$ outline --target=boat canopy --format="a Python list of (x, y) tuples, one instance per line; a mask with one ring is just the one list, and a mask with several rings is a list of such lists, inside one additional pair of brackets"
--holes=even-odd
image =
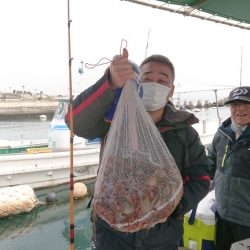
[(222, 23), (228, 25), (233, 26), (244, 29), (250, 30), (250, 0), (154, 0), (124, 0), (126, 1), (135, 3), (159, 9), (181, 14), (185, 16), (190, 16), (218, 23)]

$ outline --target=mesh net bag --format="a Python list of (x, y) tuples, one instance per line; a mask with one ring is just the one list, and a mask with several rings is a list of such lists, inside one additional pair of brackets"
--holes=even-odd
[(116, 230), (123, 232), (134, 232), (144, 229), (149, 229), (159, 223), (165, 222), (169, 216), (177, 206), (183, 194), (183, 187), (182, 178), (174, 159), (168, 149), (152, 119), (146, 111), (135, 87), (134, 81), (128, 81), (124, 87), (108, 134), (105, 147), (103, 152), (95, 187), (93, 204), (94, 208), (94, 215), (98, 215)]

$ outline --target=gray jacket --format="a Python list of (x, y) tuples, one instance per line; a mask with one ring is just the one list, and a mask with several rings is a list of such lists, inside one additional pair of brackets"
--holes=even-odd
[(209, 146), (208, 151), (209, 164), (211, 168), (212, 176), (214, 179), (217, 208), (218, 213), (223, 219), (242, 225), (250, 227), (250, 149), (250, 124), (236, 142), (235, 135), (231, 128), (231, 118), (228, 118), (220, 127), (215, 135), (212, 144)]

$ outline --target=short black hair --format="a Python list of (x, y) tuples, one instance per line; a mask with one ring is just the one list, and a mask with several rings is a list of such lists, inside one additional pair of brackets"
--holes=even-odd
[(168, 65), (171, 70), (173, 75), (173, 80), (175, 77), (175, 69), (173, 64), (170, 60), (170, 59), (164, 56), (159, 54), (154, 54), (156, 55), (152, 55), (143, 60), (141, 64), (140, 63), (140, 67), (141, 67), (146, 64), (150, 62), (154, 62), (163, 64)]

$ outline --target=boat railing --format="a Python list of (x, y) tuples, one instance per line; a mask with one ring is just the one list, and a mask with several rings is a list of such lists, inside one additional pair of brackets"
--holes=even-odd
[(209, 119), (203, 119), (199, 121), (199, 123), (193, 125), (194, 128), (196, 129), (200, 136), (205, 135), (215, 134), (218, 128), (221, 124), (223, 120), (223, 118), (219, 117), (221, 118)]
[(206, 119), (200, 120), (200, 122), (196, 124), (193, 125), (193, 126), (197, 131), (200, 137), (202, 144), (206, 147), (208, 147), (211, 143), (216, 132), (218, 128), (221, 124), (223, 120), (223, 118), (219, 117), (221, 118), (210, 119)]

